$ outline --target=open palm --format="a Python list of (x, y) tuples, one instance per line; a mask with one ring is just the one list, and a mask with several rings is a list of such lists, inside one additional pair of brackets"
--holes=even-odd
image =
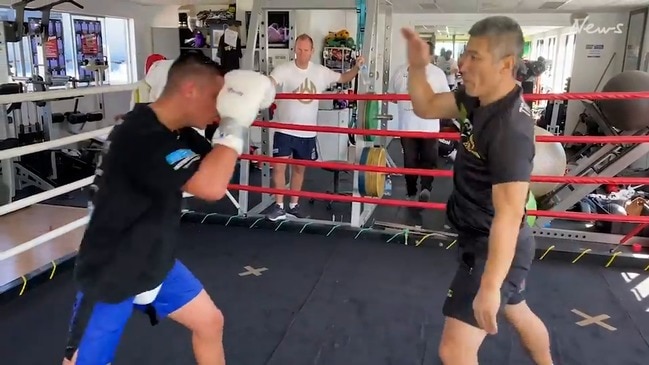
[(429, 45), (425, 41), (420, 38), (419, 34), (412, 29), (408, 28), (402, 28), (402, 34), (406, 42), (408, 61), (410, 67), (424, 67), (430, 63), (430, 52)]

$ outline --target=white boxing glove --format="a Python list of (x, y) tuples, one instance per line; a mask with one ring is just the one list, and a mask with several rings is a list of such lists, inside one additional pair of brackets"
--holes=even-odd
[(245, 70), (234, 70), (226, 73), (224, 85), (218, 96), (217, 103), (217, 109), (221, 119), (232, 119), (238, 124), (249, 127), (254, 121), (260, 110), (267, 108), (271, 105), (275, 97), (275, 88), (270, 78), (257, 72)]
[(217, 99), (217, 110), (221, 120), (219, 126), (220, 135), (214, 139), (214, 143), (226, 146), (241, 154), (244, 146), (245, 133), (255, 120), (260, 110), (267, 108), (272, 104), (275, 98), (275, 87), (270, 78), (257, 72), (245, 70), (232, 70), (225, 75), (225, 83)]

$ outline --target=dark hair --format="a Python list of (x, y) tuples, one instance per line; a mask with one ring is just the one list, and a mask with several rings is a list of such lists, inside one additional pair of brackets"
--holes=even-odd
[(512, 56), (517, 59), (522, 57), (524, 45), (524, 38), (522, 30), (519, 24), (512, 18), (504, 16), (492, 16), (483, 19), (474, 24), (469, 31), (469, 35), (473, 37), (488, 37), (491, 50), (496, 59), (501, 59), (508, 56)]
[(173, 89), (182, 82), (190, 78), (206, 78), (219, 76), (223, 76), (224, 73), (220, 66), (210, 58), (200, 51), (191, 51), (182, 54), (173, 62), (168, 72), (167, 79), (167, 83), (165, 87), (165, 91)]

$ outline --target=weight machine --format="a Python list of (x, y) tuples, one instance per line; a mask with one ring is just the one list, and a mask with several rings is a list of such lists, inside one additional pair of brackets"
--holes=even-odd
[[(575, 176), (612, 177), (617, 176), (649, 153), (649, 143), (634, 143), (632, 144), (584, 144), (568, 161), (568, 172), (564, 175), (568, 177)], [(538, 200), (538, 205), (545, 210), (554, 211), (567, 211), (571, 209), (604, 184), (560, 184), (552, 191)], [(554, 218), (540, 217), (536, 220), (535, 235), (542, 237), (563, 238), (599, 244), (621, 244), (623, 235), (549, 227)], [(644, 136), (649, 135), (649, 127), (633, 131), (621, 131), (613, 127), (600, 110), (596, 102), (584, 102), (585, 108), (582, 117), (602, 134), (612, 136)], [(636, 237), (635, 242), (649, 243), (649, 239), (642, 237)]]
[[(254, 0), (252, 10), (242, 68), (247, 69), (257, 69), (262, 73), (269, 75), (272, 64), (268, 53), (269, 48), (267, 32), (269, 11), (289, 11), (289, 62), (294, 60), (294, 43), (296, 35), (295, 14), (297, 10), (356, 10), (358, 17), (358, 35), (356, 40), (366, 61), (368, 81), (357, 84), (359, 93), (376, 93), (377, 85), (381, 85), (382, 93), (388, 92), (389, 81), (392, 4), (385, 0), (340, 0), (309, 2), (297, 2), (290, 0)], [(377, 139), (354, 136), (356, 143), (347, 148), (347, 161), (353, 163), (359, 161), (365, 150), (372, 147), (387, 147), (388, 139), (383, 137)], [(239, 191), (239, 215), (254, 215), (259, 214), (275, 202), (270, 194), (263, 194), (261, 203), (249, 209), (248, 191)], [(353, 202), (351, 212), (351, 226), (361, 227), (368, 221), (377, 205)], [(262, 140), (261, 155), (272, 156), (272, 146), (271, 133), (268, 128), (262, 128), (261, 133)], [(380, 124), (379, 129), (387, 129), (388, 122), (392, 117), (388, 115), (388, 102), (381, 102), (380, 114), (372, 115)], [(240, 185), (249, 185), (250, 160), (240, 160)], [(262, 187), (271, 187), (270, 167), (268, 163), (261, 163)], [(366, 110), (372, 102), (362, 102), (358, 101), (358, 126), (367, 125), (364, 119)], [(360, 197), (359, 186), (360, 175), (358, 171), (354, 171), (353, 196)], [(382, 64), (378, 64), (379, 41), (383, 44)], [(270, 114), (265, 110), (261, 115), (262, 120), (270, 120)], [(250, 140), (248, 135), (247, 145), (243, 150), (249, 150)], [(383, 27), (378, 27), (379, 19), (384, 20)], [(386, 163), (394, 165), (389, 156)], [(259, 38), (259, 51), (255, 49)]]
[[(81, 9), (85, 8), (73, 0), (59, 0), (49, 4), (34, 8), (26, 8), (33, 0), (23, 0), (11, 6), (16, 12), (16, 20), (12, 22), (0, 22), (0, 95), (47, 92), (53, 89), (76, 89), (80, 81), (71, 77), (53, 75), (60, 71), (49, 63), (46, 48), (51, 47), (58, 51), (63, 40), (55, 35), (51, 35), (51, 11), (55, 6), (66, 3), (70, 3)], [(0, 105), (0, 120), (5, 122), (0, 131), (0, 149), (4, 150), (51, 140), (54, 138), (54, 124), (66, 124), (69, 133), (76, 134), (79, 130), (73, 130), (72, 126), (83, 126), (87, 123), (103, 120), (103, 95), (97, 94), (99, 112), (85, 113), (78, 113), (78, 99), (83, 93), (78, 93), (73, 96), (41, 98), (32, 102), (15, 102), (8, 105)], [(13, 158), (1, 161), (2, 180), (0, 185), (0, 203), (5, 204), (13, 200), (17, 191), (30, 186), (34, 186), (42, 190), (50, 190), (57, 186), (61, 177), (58, 170), (60, 160), (64, 160), (73, 165), (86, 164), (84, 160), (56, 151), (45, 151)], [(15, 59), (23, 59), (26, 40), (30, 40), (37, 50), (32, 63), (32, 77), (13, 77), (8, 59), (9, 55), (8, 47), (13, 44), (17, 44), (21, 55)], [(101, 86), (103, 82), (103, 74), (108, 67), (107, 62), (100, 60), (100, 62), (90, 62), (85, 66), (95, 73), (95, 86)], [(52, 113), (51, 101), (75, 99), (75, 110), (65, 113)], [(25, 21), (25, 10), (41, 12), (41, 18)]]

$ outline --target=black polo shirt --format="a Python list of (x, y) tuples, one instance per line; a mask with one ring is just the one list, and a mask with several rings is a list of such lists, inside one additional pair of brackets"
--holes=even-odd
[(160, 285), (176, 260), (174, 255), (179, 229), (183, 186), (197, 170), (201, 160), (212, 148), (210, 143), (191, 127), (172, 132), (160, 122), (152, 109), (145, 105), (137, 105), (124, 119), (120, 125), (115, 126), (107, 139), (91, 190), (91, 218), (82, 240), (76, 262), (75, 277), (83, 294), (104, 302), (117, 302)]
[[(481, 106), (478, 99), (467, 95), (462, 87), (455, 92), (457, 105), (464, 116), (459, 120), (461, 139), (454, 165), (454, 188), (448, 201), (447, 216), (450, 222), (459, 232), (474, 236), (488, 238), (494, 215), (492, 196), (492, 186), (503, 183), (522, 181), (530, 181), (535, 151), (534, 123), (529, 106), (523, 101), (521, 88), (518, 86), (503, 98), (486, 106)], [(524, 218), (520, 225), (525, 224)]]
[(221, 67), (227, 72), (241, 68), (240, 67), (240, 60), (242, 57), (242, 53), (241, 38), (237, 37), (236, 43), (236, 47), (231, 46), (225, 43), (225, 36), (222, 36), (219, 41), (218, 47)]

